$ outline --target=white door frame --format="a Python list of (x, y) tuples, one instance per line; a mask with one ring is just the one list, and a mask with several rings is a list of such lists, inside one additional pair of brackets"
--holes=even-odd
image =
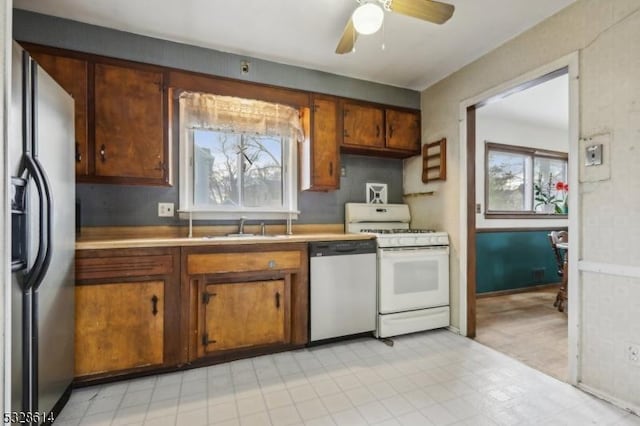
[(0, 345), (0, 374), (2, 382), (0, 386), (0, 403), (3, 413), (10, 412), (11, 390), (11, 285), (10, 261), (11, 251), (10, 233), (11, 225), (9, 183), (8, 159), (9, 115), (11, 104), (12, 14), (12, 0), (5, 0), (0, 7), (0, 26), (2, 32), (0, 36), (0, 52), (2, 68), (0, 75), (0, 100), (3, 110), (0, 128), (0, 242), (0, 283), (6, 283), (0, 291), (0, 334), (2, 334), (2, 341)]
[(579, 187), (578, 175), (580, 154), (579, 147), (579, 55), (577, 51), (572, 53), (475, 96), (462, 101), (459, 108), (460, 168), (460, 262), (459, 267), (460, 287), (459, 291), (460, 311), (460, 333), (467, 337), (467, 255), (468, 251), (467, 240), (467, 108), (485, 101), (559, 69), (567, 67), (569, 78), (569, 166), (568, 184), (573, 188), (569, 201), (568, 225), (571, 232), (568, 255), (569, 274), (568, 291), (568, 382), (576, 386), (580, 379), (580, 331), (581, 306), (579, 302), (581, 295), (578, 266), (580, 242)]

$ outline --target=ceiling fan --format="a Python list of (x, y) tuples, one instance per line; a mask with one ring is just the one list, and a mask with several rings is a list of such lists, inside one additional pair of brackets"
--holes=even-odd
[(345, 54), (353, 51), (358, 35), (368, 35), (377, 32), (380, 28), (384, 19), (384, 12), (394, 12), (439, 24), (445, 23), (452, 15), (454, 11), (454, 5), (431, 0), (356, 0), (359, 4), (348, 21), (336, 49), (336, 54)]

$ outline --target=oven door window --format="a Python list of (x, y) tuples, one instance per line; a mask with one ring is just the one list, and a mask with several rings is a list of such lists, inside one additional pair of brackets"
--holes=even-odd
[(396, 250), (380, 250), (380, 273), (379, 277), (380, 313), (389, 313), (440, 306), (445, 306), (449, 304), (449, 285), (448, 248), (433, 248), (431, 249)]

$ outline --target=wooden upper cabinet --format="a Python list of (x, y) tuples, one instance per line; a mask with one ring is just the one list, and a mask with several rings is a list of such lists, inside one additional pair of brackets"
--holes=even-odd
[(411, 112), (389, 109), (385, 109), (386, 119), (386, 147), (390, 149), (395, 149), (419, 153), (421, 146), (420, 112)]
[(199, 336), (198, 355), (203, 356), (221, 351), (254, 347), (276, 344), (283, 344), (289, 342), (290, 308), (288, 278), (279, 280), (242, 282), (202, 285)]
[(121, 282), (110, 284), (83, 285), (76, 287), (75, 376), (84, 376), (155, 365), (160, 366), (164, 361), (164, 281), (150, 281), (148, 282)]
[(88, 79), (88, 62), (85, 60), (50, 54), (39, 51), (31, 51), (31, 55), (45, 71), (73, 97), (75, 105), (75, 154), (76, 175), (83, 176), (89, 174), (88, 155), (88, 90), (89, 86)]
[(163, 77), (162, 71), (101, 63), (95, 63), (95, 176), (141, 179), (145, 183), (166, 183), (168, 165), (165, 156)]
[(369, 148), (379, 148), (381, 149), (385, 147), (384, 118), (384, 111), (380, 108), (372, 106), (367, 106), (354, 103), (343, 102), (343, 145), (348, 145)]
[(338, 104), (337, 99), (314, 97), (312, 106), (311, 121), (311, 134), (309, 148), (310, 152), (308, 156), (310, 181), (308, 185), (303, 185), (303, 189), (327, 191), (339, 189), (340, 183), (340, 166), (338, 120)]

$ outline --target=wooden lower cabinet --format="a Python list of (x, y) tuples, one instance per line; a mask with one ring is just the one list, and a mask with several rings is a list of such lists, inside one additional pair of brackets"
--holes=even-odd
[(198, 355), (202, 356), (218, 351), (273, 344), (283, 344), (289, 342), (289, 280), (258, 281), (201, 285), (200, 321), (199, 336), (200, 343)]
[(235, 359), (255, 354), (298, 347), (308, 343), (308, 260), (307, 244), (264, 244), (183, 248), (182, 256), (183, 290), (183, 300), (190, 300), (190, 306), (184, 308), (185, 334), (190, 337), (184, 350), (190, 362), (200, 362)]
[(75, 371), (76, 377), (149, 366), (161, 366), (164, 362), (164, 281), (144, 281), (142, 282), (126, 282), (76, 286), (76, 324)]
[(137, 248), (130, 249), (80, 250), (76, 251), (76, 278), (75, 370), (76, 382), (86, 382), (148, 371), (164, 367), (178, 366), (180, 362), (180, 248)]
[(77, 383), (115, 380), (119, 378), (221, 362), (266, 353), (298, 348), (308, 343), (309, 306), (308, 269), (308, 251), (306, 243), (266, 243), (258, 244), (189, 247), (76, 250), (76, 282), (75, 371)]

